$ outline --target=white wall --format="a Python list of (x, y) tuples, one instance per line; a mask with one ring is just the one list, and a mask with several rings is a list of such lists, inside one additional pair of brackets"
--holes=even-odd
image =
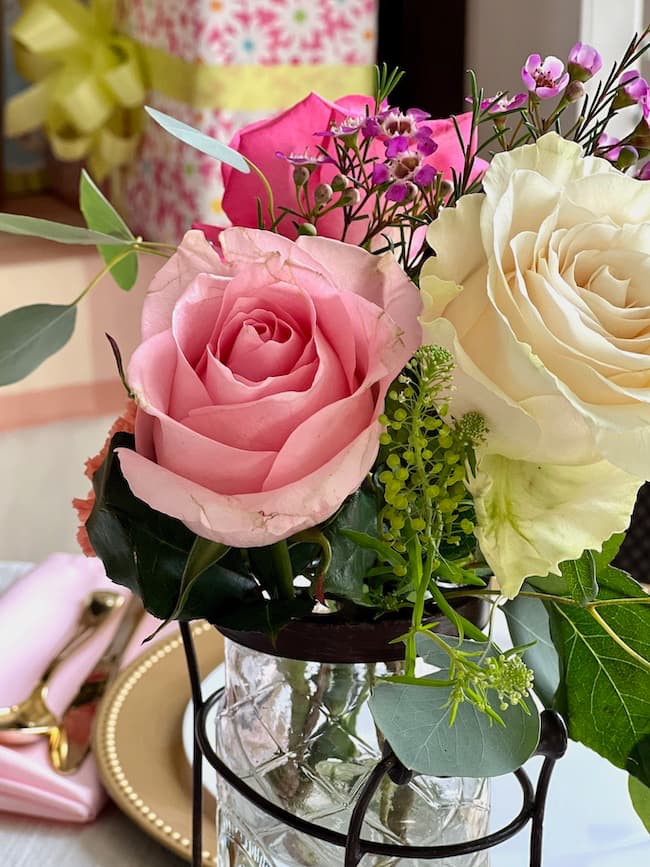
[(642, 30), (650, 17), (650, 0), (527, 0), (467, 0), (467, 27), (466, 66), (475, 70), (487, 96), (500, 90), (519, 91), (522, 86), (519, 71), (528, 54), (538, 53), (544, 56), (552, 53), (564, 60), (572, 45), (579, 40), (594, 45), (603, 57), (604, 69), (609, 70), (614, 61), (618, 60), (634, 33)]
[[(467, 0), (466, 68), (474, 69), (487, 97), (505, 89), (514, 94), (522, 89), (520, 70), (528, 54), (538, 53), (544, 56), (552, 54), (564, 59), (571, 47), (579, 38), (581, 4), (579, 0), (488, 0)], [(608, 0), (614, 7), (620, 0)]]

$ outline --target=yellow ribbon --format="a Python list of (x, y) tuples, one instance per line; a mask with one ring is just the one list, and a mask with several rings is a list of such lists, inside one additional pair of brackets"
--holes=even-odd
[(148, 86), (160, 94), (201, 111), (217, 109), (273, 112), (292, 104), (313, 90), (333, 101), (344, 93), (370, 93), (373, 82), (373, 67), (362, 65), (289, 65), (261, 66), (253, 65), (211, 66), (198, 62), (193, 64), (154, 47), (141, 45), (114, 30), (114, 0), (92, 0), (89, 8), (76, 0), (23, 0), (23, 13), (12, 28), (17, 69), (33, 85), (9, 100), (5, 108), (5, 129), (8, 136), (18, 136), (44, 126), (55, 156), (64, 161), (88, 160), (89, 170), (100, 180), (113, 169), (132, 161), (142, 130), (144, 97)]
[(93, 0), (88, 8), (77, 0), (24, 0), (22, 13), (12, 28), (18, 71), (34, 85), (9, 99), (5, 108), (5, 125), (7, 136), (19, 136), (41, 127), (45, 128), (54, 156), (65, 161), (87, 159), (90, 172), (100, 180), (113, 169), (130, 161), (134, 155), (142, 128), (142, 108), (145, 99), (146, 85), (137, 43), (115, 32), (113, 20), (113, 0)]

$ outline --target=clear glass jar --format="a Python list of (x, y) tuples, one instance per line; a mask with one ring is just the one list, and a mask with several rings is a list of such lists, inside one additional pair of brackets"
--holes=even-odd
[[(375, 678), (394, 670), (399, 663), (338, 663), (310, 662), (274, 656), (225, 639), (226, 688), (217, 719), (219, 756), (251, 787), (295, 815), (345, 834), (358, 792), (381, 755), (381, 735), (376, 729), (367, 703)], [(487, 779), (416, 777), (406, 786), (396, 786), (385, 777), (369, 808), (362, 836), (387, 844), (436, 845), (471, 840), (488, 832), (489, 790)], [(300, 833), (268, 816), (219, 779), (218, 788), (218, 858), (220, 867), (331, 867), (343, 864), (343, 849)], [(425, 867), (489, 867), (489, 854), (482, 852), (433, 862), (365, 855), (362, 867)]]

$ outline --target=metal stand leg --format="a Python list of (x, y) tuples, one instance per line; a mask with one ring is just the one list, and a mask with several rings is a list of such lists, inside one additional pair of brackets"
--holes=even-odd
[(188, 623), (180, 622), (180, 628), (190, 681), (193, 706), (194, 728), (193, 749), (192, 786), (192, 867), (202, 867), (202, 825), (203, 803), (203, 786), (202, 773), (203, 757), (196, 734), (197, 720), (203, 703), (199, 670), (191, 629)]
[(567, 729), (563, 720), (558, 714), (552, 711), (544, 710), (542, 714), (541, 738), (536, 753), (545, 757), (536, 786), (535, 799), (535, 806), (532, 818), (530, 846), (530, 867), (542, 867), (542, 841), (543, 825), (547, 794), (551, 776), (556, 761), (562, 757), (566, 752), (568, 741)]

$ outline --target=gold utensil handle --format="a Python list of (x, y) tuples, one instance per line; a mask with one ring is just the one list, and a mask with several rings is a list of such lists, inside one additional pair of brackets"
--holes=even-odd
[(90, 748), (92, 725), (99, 703), (120, 667), (121, 659), (145, 611), (139, 598), (132, 596), (114, 636), (95, 666), (80, 687), (76, 695), (63, 714), (60, 723), (50, 734), (50, 757), (55, 770), (62, 774), (72, 774), (76, 772), (88, 753)]

